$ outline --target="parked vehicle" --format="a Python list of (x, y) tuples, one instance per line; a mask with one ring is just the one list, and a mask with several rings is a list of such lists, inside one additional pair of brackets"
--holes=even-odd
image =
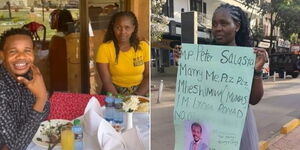
[(270, 75), (272, 75), (275, 73), (273, 72), (279, 73), (279, 77), (282, 78), (284, 77), (284, 72), (286, 72), (286, 75), (290, 75), (294, 78), (297, 78), (299, 74), (300, 70), (300, 54), (292, 53), (275, 53), (270, 55)]

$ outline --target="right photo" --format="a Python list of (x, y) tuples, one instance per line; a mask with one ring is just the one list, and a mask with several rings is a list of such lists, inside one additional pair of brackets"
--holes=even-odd
[(151, 150), (274, 150), (295, 150), (300, 149), (299, 143), (300, 127), (300, 103), (299, 99), (300, 93), (300, 80), (299, 76), (300, 68), (300, 23), (300, 0), (184, 0), (153, 0), (151, 4), (151, 108)]

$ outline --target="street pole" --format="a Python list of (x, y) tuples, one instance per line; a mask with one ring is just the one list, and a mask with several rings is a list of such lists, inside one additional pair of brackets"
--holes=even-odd
[(44, 0), (41, 0), (42, 6), (42, 13), (43, 23), (44, 21)]
[(193, 11), (191, 12), (182, 12), (181, 15), (181, 42), (184, 43), (188, 43), (197, 44), (198, 42), (198, 16), (197, 12)]
[(9, 18), (12, 19), (11, 10), (10, 2), (8, 0), (7, 3), (9, 11)]
[(159, 88), (158, 99), (157, 98), (157, 103), (160, 103), (161, 95), (162, 97), (163, 87), (163, 80), (161, 80)]

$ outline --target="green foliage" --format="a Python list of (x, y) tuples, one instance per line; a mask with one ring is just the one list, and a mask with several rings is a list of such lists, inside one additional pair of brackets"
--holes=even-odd
[(162, 9), (164, 5), (166, 2), (166, 0), (152, 0), (151, 3), (151, 37), (151, 41), (153, 42), (160, 41), (162, 38), (163, 32), (164, 34), (166, 27), (167, 29), (167, 25), (169, 22), (167, 17), (162, 15)]
[[(270, 37), (272, 37), (275, 26), (280, 27), (280, 29), (284, 39), (290, 39), (291, 35), (295, 33), (300, 33), (300, 14), (300, 0), (272, 0), (269, 2), (265, 1), (261, 1), (260, 5), (257, 0), (242, 0), (244, 5), (249, 8), (251, 5), (255, 5), (259, 6), (261, 14), (264, 15), (268, 15), (271, 27), (271, 32), (269, 36)], [(259, 36), (254, 33), (257, 31), (253, 31), (253, 36)], [(273, 40), (272, 38), (271, 41)]]
[(292, 34), (290, 37), (290, 40), (292, 44), (296, 44), (298, 41), (298, 35), (300, 34), (294, 34), (296, 33)]
[(22, 19), (18, 17), (15, 17), (11, 20), (13, 23), (17, 23), (23, 20), (24, 19)]
[[(13, 19), (9, 19), (8, 14), (8, 10), (6, 10), (0, 11), (0, 33), (2, 33), (4, 31), (13, 27), (15, 28), (22, 27), (23, 25), (33, 21), (40, 23), (45, 25), (47, 30), (46, 35), (46, 39), (49, 40), (50, 40), (52, 36), (56, 33), (56, 31), (51, 29), (50, 27), (49, 20), (49, 15), (52, 10), (50, 11), (46, 11), (45, 14), (45, 19), (43, 22), (42, 15), (42, 11), (39, 9), (34, 12), (35, 13), (30, 13), (30, 8), (25, 8), (27, 9), (23, 9), (18, 12), (12, 12), (13, 16)], [(79, 11), (79, 9), (72, 9), (70, 10), (72, 14), (74, 19), (78, 19)], [(39, 31), (38, 33), (42, 39), (43, 31)], [(1, 19), (2, 15), (4, 17)]]
[(264, 38), (263, 29), (262, 25), (255, 25), (251, 30), (251, 32), (252, 40), (257, 42), (258, 43)]
[(241, 0), (242, 4), (248, 8), (252, 7), (259, 4), (259, 0)]
[(300, 33), (300, 0), (288, 0), (290, 1), (286, 1), (286, 5), (283, 5), (281, 9), (282, 9), (282, 12), (279, 14), (278, 25), (280, 27), (281, 31), (282, 34), (285, 39), (290, 39), (293, 34)]

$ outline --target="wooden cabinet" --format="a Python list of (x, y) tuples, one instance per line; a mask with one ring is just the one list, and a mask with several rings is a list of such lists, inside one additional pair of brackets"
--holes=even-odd
[(80, 50), (79, 33), (72, 33), (66, 36), (65, 36), (67, 52), (67, 75), (68, 85), (67, 83), (68, 91), (71, 92), (76, 93), (80, 93), (81, 91), (81, 75)]

